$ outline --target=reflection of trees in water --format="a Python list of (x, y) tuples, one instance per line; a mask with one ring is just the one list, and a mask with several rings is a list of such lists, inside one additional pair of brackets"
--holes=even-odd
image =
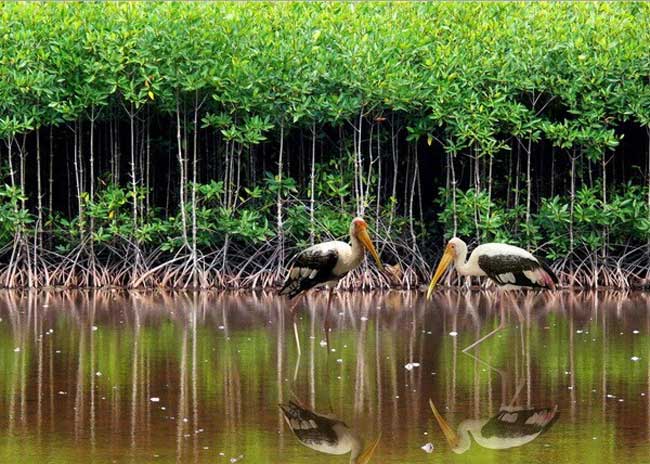
[[(0, 423), (9, 435), (33, 430), (40, 441), (55, 431), (72, 442), (87, 443), (93, 449), (129, 450), (134, 461), (144, 449), (172, 448), (178, 462), (197, 461), (206, 436), (232, 454), (242, 452), (237, 437), (256, 428), (280, 431), (280, 447), (290, 446), (276, 404), (298, 396), (315, 409), (328, 410), (364, 426), (363, 433), (371, 436), (383, 430), (382, 446), (399, 446), (409, 433), (414, 441), (421, 437), (404, 422), (428, 424), (427, 398), (431, 396), (451, 412), (476, 417), (494, 414), (503, 403), (508, 404), (521, 383), (526, 386), (517, 397), (518, 404), (529, 407), (559, 402), (572, 423), (584, 419), (580, 400), (597, 406), (603, 422), (618, 411), (606, 394), (629, 391), (628, 383), (646, 384), (650, 396), (650, 344), (640, 345), (650, 334), (650, 296), (641, 293), (587, 292), (527, 293), (508, 303), (517, 307), (507, 312), (508, 330), (480, 348), (474, 360), (463, 355), (458, 349), (498, 324), (498, 312), (493, 293), (438, 292), (430, 305), (415, 293), (343, 293), (334, 300), (332, 310), (332, 353), (322, 347), (321, 318), (327, 295), (317, 293), (307, 297), (300, 325), (303, 353), (298, 365), (283, 301), (268, 294), (203, 292), (199, 293), (80, 291), (76, 292), (5, 292), (0, 300), (2, 362), (6, 373), (0, 380), (0, 407), (5, 411), (6, 423)], [(616, 365), (617, 359), (629, 360), (631, 347), (644, 350), (635, 354), (644, 359), (629, 373)], [(650, 405), (635, 419), (617, 416), (618, 421), (650, 422)], [(420, 368), (404, 369), (408, 362), (420, 363)], [(267, 444), (278, 447), (274, 435)], [(632, 329), (642, 332), (632, 339)], [(247, 441), (265, 444), (256, 438)]]

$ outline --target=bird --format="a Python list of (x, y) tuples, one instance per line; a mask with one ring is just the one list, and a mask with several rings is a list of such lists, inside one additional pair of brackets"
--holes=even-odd
[(471, 445), (470, 433), (479, 446), (490, 449), (501, 450), (522, 446), (531, 442), (548, 430), (559, 419), (558, 407), (533, 409), (517, 408), (502, 408), (497, 415), (489, 419), (477, 420), (470, 419), (462, 421), (459, 425), (457, 431), (453, 430), (440, 414), (430, 398), (429, 404), (434, 416), (453, 452), (461, 454), (467, 451)]
[(294, 401), (279, 405), (285, 420), (291, 430), (300, 442), (305, 446), (319, 452), (334, 455), (341, 455), (350, 453), (350, 463), (357, 464), (365, 464), (370, 460), (379, 442), (380, 436), (364, 450), (362, 440), (342, 421), (330, 416), (318, 414)]
[[(313, 245), (298, 253), (295, 258), (286, 280), (279, 294), (288, 296), (290, 300), (317, 286), (326, 286), (330, 290), (328, 300), (324, 325), (329, 347), (328, 324), (332, 293), (338, 282), (352, 270), (358, 267), (364, 258), (364, 249), (369, 251), (376, 263), (379, 270), (383, 272), (383, 265), (370, 237), (367, 224), (363, 218), (357, 217), (351, 221), (349, 231), (350, 243), (339, 241), (329, 241)], [(295, 318), (295, 309), (298, 299), (290, 309), (294, 320), (294, 332), (300, 355), (300, 346)]]
[[(448, 267), (453, 263), (457, 272), (464, 276), (487, 276), (502, 290), (513, 290), (529, 288), (548, 289), (554, 290), (558, 282), (558, 278), (550, 267), (523, 248), (503, 243), (488, 243), (477, 246), (467, 260), (467, 246), (464, 241), (454, 236), (448, 243), (433, 276), (427, 291), (427, 299), (430, 299), (436, 285)], [(504, 318), (502, 317), (498, 328), (470, 345), (463, 350), (465, 352), (479, 344), (504, 327)]]

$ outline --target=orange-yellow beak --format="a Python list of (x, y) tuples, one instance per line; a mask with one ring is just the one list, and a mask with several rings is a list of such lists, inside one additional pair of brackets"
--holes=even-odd
[(381, 432), (376, 440), (361, 453), (357, 458), (355, 462), (357, 464), (365, 464), (369, 462), (378, 445), (379, 441), (381, 437)]
[(427, 299), (430, 299), (433, 291), (437, 283), (440, 279), (446, 270), (454, 260), (454, 254), (452, 249), (448, 246), (445, 251), (438, 265), (428, 288), (427, 295)]
[(453, 430), (439, 413), (431, 399), (429, 399), (429, 404), (434, 416), (451, 448), (453, 449), (457, 447), (459, 443), (459, 438), (456, 432)]
[(357, 233), (357, 237), (362, 244), (370, 253), (374, 259), (380, 271), (384, 271), (383, 265), (376, 250), (366, 229), (364, 228)]

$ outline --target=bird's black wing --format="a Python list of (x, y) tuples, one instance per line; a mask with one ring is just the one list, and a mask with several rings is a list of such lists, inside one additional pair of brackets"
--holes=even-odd
[(332, 272), (338, 260), (338, 254), (335, 249), (324, 250), (316, 248), (309, 248), (298, 254), (283, 287), (280, 291), (280, 295), (288, 295), (291, 299), (302, 292), (332, 279)]
[(513, 285), (527, 287), (553, 287), (557, 282), (557, 278), (551, 269), (543, 263), (536, 259), (532, 259), (521, 256), (502, 254), (504, 255), (481, 255), (478, 260), (479, 267), (493, 280), (499, 285)]
[(516, 410), (510, 411), (506, 410), (502, 410), (494, 417), (489, 420), (481, 429), (481, 435), (486, 438), (490, 438), (495, 437), (504, 439), (509, 438), (515, 438), (541, 434), (550, 428), (557, 420), (559, 416), (557, 405), (553, 408), (527, 409)]
[(287, 423), (293, 432), (300, 441), (309, 445), (319, 445), (326, 444), (335, 446), (338, 441), (338, 436), (332, 427), (336, 424), (342, 424), (342, 422), (319, 415), (291, 401), (288, 403), (279, 405)]

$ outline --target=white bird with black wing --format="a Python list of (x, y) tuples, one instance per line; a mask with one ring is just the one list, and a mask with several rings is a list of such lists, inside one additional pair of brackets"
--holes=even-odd
[(294, 402), (279, 405), (288, 426), (303, 445), (316, 451), (327, 454), (336, 455), (350, 454), (350, 463), (359, 464), (365, 464), (370, 460), (379, 442), (379, 437), (364, 450), (362, 440), (343, 422), (335, 418), (316, 413)]
[(489, 243), (477, 246), (467, 260), (467, 245), (461, 239), (454, 237), (448, 243), (428, 288), (427, 296), (429, 299), (437, 283), (452, 262), (457, 272), (464, 276), (486, 276), (505, 289), (538, 288), (544, 288), (555, 289), (558, 279), (550, 268), (526, 250), (512, 245), (501, 243)]
[(460, 454), (466, 452), (471, 446), (471, 436), (479, 446), (490, 449), (501, 450), (522, 446), (531, 442), (549, 429), (557, 420), (559, 416), (557, 405), (552, 408), (529, 409), (517, 408), (504, 408), (495, 416), (489, 419), (467, 420), (460, 422), (457, 431), (453, 430), (440, 414), (431, 400), (429, 401), (432, 412), (453, 452)]
[[(431, 281), (427, 293), (427, 299), (431, 298), (435, 286), (452, 262), (458, 274), (465, 276), (487, 276), (502, 290), (513, 290), (529, 288), (546, 289), (555, 290), (558, 279), (550, 267), (526, 250), (512, 245), (501, 243), (488, 243), (477, 246), (467, 260), (468, 249), (466, 243), (455, 236), (448, 243)], [(462, 351), (466, 351), (480, 343), (504, 327), (504, 320), (502, 316), (501, 322), (498, 328), (475, 342)]]
[[(362, 218), (358, 217), (352, 220), (349, 231), (350, 237), (350, 244), (340, 241), (330, 241), (314, 245), (302, 251), (296, 256), (286, 281), (279, 294), (294, 298), (317, 286), (325, 286), (330, 289), (325, 320), (326, 337), (328, 337), (328, 330), (329, 312), (333, 290), (341, 279), (360, 265), (364, 257), (364, 249), (369, 251), (373, 257), (379, 269), (383, 271), (383, 265), (368, 233), (366, 223)], [(291, 307), (294, 317), (294, 331), (299, 350), (300, 345), (298, 339), (294, 313), (296, 304)]]

